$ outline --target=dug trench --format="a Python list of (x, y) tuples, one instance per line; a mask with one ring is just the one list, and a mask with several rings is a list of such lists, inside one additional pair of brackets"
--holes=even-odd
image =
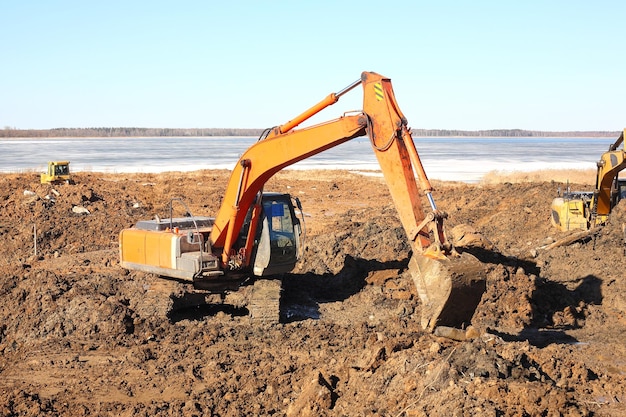
[(284, 171), (275, 176), (265, 189), (292, 193), (302, 201), (307, 229), (304, 257), (294, 272), (283, 277), (279, 324), (251, 322), (245, 303), (249, 286), (227, 295), (192, 295), (185, 285), (143, 273), (126, 271), (118, 265), (118, 232), (140, 220), (167, 215), (169, 200), (182, 196), (195, 215), (212, 215), (218, 210), (229, 172), (212, 170), (186, 173), (125, 174), (76, 173), (73, 185), (43, 186), (35, 173), (0, 175), (0, 231), (3, 254), (0, 264), (0, 415), (15, 416), (115, 415), (128, 416), (228, 415), (327, 416), (537, 415), (614, 416), (626, 414), (626, 285), (623, 277), (625, 208), (618, 204), (605, 228), (562, 246), (549, 245), (566, 236), (549, 226), (549, 204), (560, 184), (549, 182), (484, 184), (436, 183), (435, 200), (448, 214), (446, 228), (458, 243), (468, 245), (487, 268), (487, 288), (472, 321), (480, 336), (461, 342), (435, 336), (419, 328), (420, 303), (406, 266), (411, 252), (384, 183), (379, 177), (341, 171)]

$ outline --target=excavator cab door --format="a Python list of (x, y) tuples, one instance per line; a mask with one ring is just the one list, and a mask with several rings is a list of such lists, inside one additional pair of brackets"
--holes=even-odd
[(615, 189), (613, 190), (611, 207), (615, 207), (619, 201), (626, 198), (626, 179), (620, 178), (615, 178)]
[(260, 233), (258, 237), (253, 263), (253, 273), (257, 276), (264, 276), (281, 274), (289, 272), (294, 268), (299, 256), (300, 237), (301, 231), (299, 221), (296, 217), (291, 198), (288, 194), (264, 193), (262, 201), (262, 213), (259, 223)]

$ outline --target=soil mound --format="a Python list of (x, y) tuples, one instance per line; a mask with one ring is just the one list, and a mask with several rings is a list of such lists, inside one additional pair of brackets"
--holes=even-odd
[(487, 266), (487, 289), (472, 321), (480, 336), (460, 343), (424, 332), (419, 327), (420, 304), (407, 269), (410, 249), (382, 179), (337, 171), (310, 172), (284, 171), (275, 176), (265, 189), (289, 192), (302, 200), (307, 228), (304, 259), (293, 273), (284, 277), (279, 324), (251, 322), (244, 300), (250, 287), (224, 297), (191, 291), (185, 285), (143, 273), (126, 271), (118, 265), (117, 235), (121, 229), (156, 215), (167, 217), (171, 198), (183, 197), (194, 215), (212, 215), (218, 210), (229, 173), (225, 171), (200, 171), (191, 173), (140, 174), (128, 175), (77, 173), (74, 185), (43, 186), (35, 174), (0, 176), (0, 231), (3, 255), (0, 268), (0, 416), (147, 415), (156, 416), (201, 415), (353, 416), (518, 415), (617, 416), (626, 414), (626, 283), (623, 278), (625, 205), (617, 205), (607, 225), (567, 245), (551, 245), (566, 236), (550, 228), (549, 206), (559, 184), (549, 183), (477, 185), (442, 183), (434, 195), (440, 209), (448, 212), (447, 230)]

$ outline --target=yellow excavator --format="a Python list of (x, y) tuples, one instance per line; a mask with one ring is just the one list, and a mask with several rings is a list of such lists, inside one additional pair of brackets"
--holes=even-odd
[(626, 133), (625, 128), (618, 138), (601, 157), (597, 164), (597, 171), (595, 187), (594, 191), (575, 191), (565, 190), (563, 194), (554, 199), (551, 205), (551, 222), (553, 226), (562, 231), (579, 230), (586, 230), (605, 223), (612, 209), (626, 194), (626, 180), (619, 178), (619, 173), (626, 168), (626, 154), (623, 147), (618, 149), (623, 144)]
[[(424, 171), (405, 118), (396, 101), (390, 79), (373, 72), (363, 72), (360, 78), (337, 93), (332, 93), (318, 103), (287, 123), (265, 130), (257, 141), (241, 157), (232, 172), (219, 209), (215, 217), (173, 217), (170, 205), (170, 218), (139, 221), (134, 227), (122, 230), (119, 237), (121, 267), (194, 282), (195, 287), (224, 290), (250, 280), (263, 281), (263, 277), (272, 277), (292, 271), (301, 255), (303, 224), (297, 217), (292, 199), (288, 194), (263, 192), (264, 185), (278, 171), (295, 163), (357, 137), (368, 136), (401, 221), (412, 248), (412, 255), (408, 266), (421, 301), (421, 326), (430, 332), (439, 326), (462, 328), (468, 325), (485, 290), (485, 271), (483, 265), (471, 254), (455, 250), (447, 239), (443, 227), (445, 213), (437, 209), (432, 194), (433, 189)], [(300, 124), (334, 103), (342, 96), (358, 86), (363, 87), (363, 109), (320, 124), (296, 129)], [(420, 187), (431, 207), (427, 215), (422, 209)], [(302, 214), (300, 203), (296, 198), (296, 206)]]

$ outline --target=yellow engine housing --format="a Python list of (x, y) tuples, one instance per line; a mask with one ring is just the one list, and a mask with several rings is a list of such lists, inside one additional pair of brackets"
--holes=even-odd
[(589, 210), (590, 200), (579, 198), (572, 199), (560, 197), (554, 199), (551, 205), (551, 221), (552, 225), (562, 231), (577, 230), (589, 230)]

